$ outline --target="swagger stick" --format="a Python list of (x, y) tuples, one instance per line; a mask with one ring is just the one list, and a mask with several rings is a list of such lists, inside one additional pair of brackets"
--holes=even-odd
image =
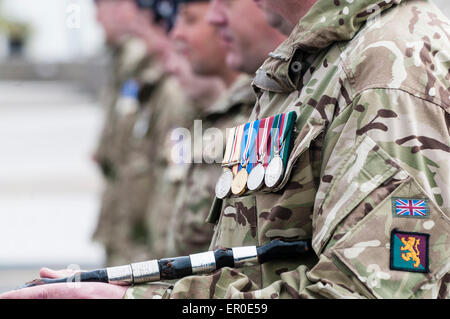
[(96, 270), (78, 273), (69, 277), (56, 279), (49, 279), (45, 278), (33, 280), (20, 288), (30, 287), (47, 284), (73, 282), (100, 282), (118, 285), (129, 285), (166, 280), (177, 279), (192, 275), (203, 274), (207, 274), (224, 267), (239, 268), (251, 266), (264, 263), (273, 260), (298, 257), (311, 249), (310, 241), (303, 241), (287, 242), (279, 240), (274, 240), (269, 243), (260, 247), (252, 246), (222, 249), (187, 256), (148, 261), (129, 265)]

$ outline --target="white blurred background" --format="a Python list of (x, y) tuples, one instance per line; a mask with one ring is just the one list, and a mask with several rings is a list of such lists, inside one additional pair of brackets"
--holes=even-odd
[[(9, 290), (38, 275), (39, 268), (44, 265), (57, 268), (64, 268), (74, 263), (85, 269), (103, 266), (104, 252), (101, 246), (91, 241), (91, 236), (95, 228), (98, 216), (100, 192), (102, 188), (100, 175), (91, 159), (91, 154), (96, 145), (98, 134), (102, 124), (102, 110), (99, 104), (99, 92), (105, 80), (106, 57), (103, 45), (103, 34), (95, 19), (95, 7), (92, 0), (0, 0), (0, 24), (5, 21), (16, 23), (21, 31), (21, 23), (26, 23), (26, 46), (11, 56), (7, 34), (0, 32), (0, 292)], [(450, 17), (450, 0), (434, 0), (443, 11)]]
[[(32, 27), (31, 34), (28, 40), (26, 50), (26, 57), (31, 60), (35, 61), (52, 63), (90, 57), (101, 49), (103, 36), (101, 28), (97, 24), (95, 18), (95, 5), (92, 0), (2, 0), (0, 5), (2, 17), (16, 21), (28, 23)], [(5, 35), (3, 35), (2, 44), (2, 56), (6, 56), (7, 52)]]

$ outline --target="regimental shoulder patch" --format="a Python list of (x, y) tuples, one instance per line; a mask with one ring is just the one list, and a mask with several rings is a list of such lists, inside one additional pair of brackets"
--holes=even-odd
[(401, 198), (393, 197), (392, 200), (392, 212), (394, 217), (415, 218), (430, 218), (430, 212), (428, 203), (428, 199), (412, 198)]
[(390, 269), (395, 270), (413, 272), (429, 273), (429, 239), (430, 235), (428, 234), (409, 232), (404, 232), (394, 229), (391, 233), (390, 262)]

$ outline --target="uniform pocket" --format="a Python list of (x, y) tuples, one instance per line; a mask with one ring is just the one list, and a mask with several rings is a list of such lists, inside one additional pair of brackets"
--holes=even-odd
[(428, 196), (415, 179), (409, 177), (390, 195), (377, 206), (359, 223), (333, 246), (330, 251), (333, 261), (343, 272), (356, 277), (360, 287), (369, 296), (380, 298), (436, 298), (439, 290), (438, 284), (443, 277), (450, 269), (449, 265), (450, 253), (450, 220)]
[(232, 247), (258, 245), (257, 234), (257, 212), (255, 195), (248, 195), (248, 196), (232, 198), (227, 198), (223, 200), (222, 210), (219, 221), (216, 227), (216, 230), (211, 247), (213, 250), (221, 247), (229, 248)]
[(319, 254), (324, 250), (328, 243), (337, 226), (366, 198), (375, 190), (392, 177), (402, 170), (391, 158), (387, 153), (383, 150), (368, 136), (360, 136), (357, 139), (354, 147), (343, 161), (337, 174), (333, 178), (332, 183), (320, 207), (314, 213), (314, 229), (319, 230), (314, 233), (312, 242), (314, 250)]

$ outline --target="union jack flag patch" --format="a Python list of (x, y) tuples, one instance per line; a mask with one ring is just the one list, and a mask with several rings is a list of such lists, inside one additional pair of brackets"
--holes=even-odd
[(429, 212), (428, 201), (427, 199), (407, 198), (392, 198), (392, 208), (394, 217), (417, 218), (429, 218)]

